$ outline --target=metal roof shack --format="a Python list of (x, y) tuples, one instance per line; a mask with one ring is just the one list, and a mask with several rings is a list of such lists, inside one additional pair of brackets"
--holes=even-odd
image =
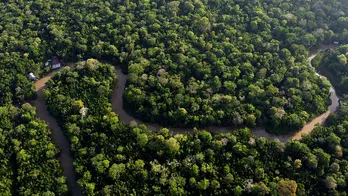
[(55, 56), (52, 60), (52, 69), (57, 69), (61, 67), (61, 63), (59, 61)]

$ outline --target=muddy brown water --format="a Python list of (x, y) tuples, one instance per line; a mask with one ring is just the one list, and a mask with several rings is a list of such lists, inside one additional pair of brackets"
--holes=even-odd
[[(46, 82), (57, 72), (55, 71), (40, 79), (35, 84), (37, 95), (37, 100), (35, 101), (35, 105), (37, 112), (37, 116), (41, 119), (47, 122), (49, 127), (52, 131), (52, 138), (55, 142), (56, 145), (61, 151), (59, 159), (63, 169), (63, 173), (66, 178), (70, 190), (73, 196), (78, 196), (82, 195), (82, 192), (76, 181), (76, 176), (73, 164), (73, 158), (70, 149), (69, 141), (65, 136), (55, 118), (50, 115), (47, 109), (46, 103), (43, 92)], [(317, 124), (323, 124), (331, 112), (335, 112), (339, 105), (339, 99), (333, 87), (330, 88), (331, 95), (330, 97), (332, 102), (328, 109), (328, 111), (315, 118), (295, 134), (281, 135), (276, 135), (266, 132), (265, 127), (257, 127), (251, 129), (256, 137), (264, 137), (270, 139), (278, 139), (282, 142), (285, 142), (289, 140), (298, 140), (302, 138), (302, 134), (308, 134), (314, 129)], [(112, 94), (112, 110), (118, 114), (120, 120), (126, 123), (134, 121), (140, 124), (144, 124), (149, 128), (153, 130), (159, 130), (163, 127), (158, 124), (150, 123), (145, 123), (129, 115), (123, 108), (123, 102), (122, 95), (123, 95), (127, 79), (127, 74), (126, 76), (117, 65), (116, 70), (118, 79), (117, 84)], [(232, 127), (211, 126), (202, 128), (213, 133), (222, 133), (235, 131), (233, 130), (237, 129)], [(319, 52), (329, 48), (334, 48), (337, 46), (326, 46), (322, 45), (313, 49), (309, 58), (308, 59), (311, 67), (311, 61)], [(193, 128), (182, 128), (166, 127), (175, 134), (192, 132)], [(320, 77), (324, 77), (318, 73), (316, 74)], [(69, 67), (73, 69), (73, 65)]]
[[(298, 140), (302, 138), (302, 134), (309, 134), (314, 129), (317, 124), (321, 124), (320, 125), (324, 124), (330, 113), (335, 112), (339, 106), (339, 98), (336, 93), (335, 89), (333, 87), (330, 82), (331, 87), (330, 88), (330, 94), (331, 104), (328, 108), (328, 111), (318, 116), (308, 123), (298, 132), (290, 139), (296, 139)], [(338, 45), (321, 45), (316, 47), (311, 50), (311, 53), (308, 59), (310, 65), (312, 68), (312, 61), (319, 52), (324, 51), (327, 49), (336, 49)], [(316, 75), (317, 75), (321, 78), (326, 78), (317, 72), (316, 71)]]
[(63, 174), (66, 178), (67, 183), (70, 191), (73, 196), (81, 196), (83, 195), (81, 190), (77, 183), (76, 178), (76, 174), (74, 170), (73, 161), (73, 157), (70, 150), (70, 146), (68, 141), (55, 118), (50, 115), (47, 109), (46, 103), (43, 91), (45, 87), (46, 82), (51, 79), (51, 77), (57, 72), (55, 71), (39, 79), (35, 84), (37, 94), (37, 98), (34, 103), (36, 109), (36, 113), (39, 118), (47, 122), (49, 127), (53, 131), (51, 136), (55, 143), (57, 147), (61, 151), (59, 156), (59, 160), (63, 169)]

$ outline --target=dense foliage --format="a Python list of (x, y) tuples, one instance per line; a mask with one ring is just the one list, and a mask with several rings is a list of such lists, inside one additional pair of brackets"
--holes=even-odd
[(65, 180), (65, 178), (62, 174), (62, 169), (57, 159), (59, 151), (52, 142), (50, 137), (51, 131), (47, 128), (47, 124), (35, 117), (35, 109), (28, 104), (24, 104), (19, 108), (11, 106), (0, 107), (0, 182), (1, 195), (7, 196), (12, 195), (28, 196), (31, 195), (43, 195), (47, 196), (60, 195), (67, 195), (68, 189)]
[[(62, 71), (57, 73), (48, 83), (50, 90), (45, 92), (45, 94), (51, 113), (56, 116), (60, 116), (64, 118), (71, 115), (68, 111), (80, 112), (80, 109), (86, 108), (86, 112), (95, 115), (100, 116), (112, 110), (109, 101), (110, 95), (116, 79), (116, 75), (114, 67), (107, 64), (104, 64), (94, 59), (89, 59), (86, 61), (80, 62), (76, 64), (76, 71), (70, 71), (71, 68), (67, 68)], [(52, 101), (56, 104), (51, 104)], [(66, 103), (73, 103), (71, 105)]]
[(340, 95), (347, 94), (348, 92), (348, 68), (347, 64), (348, 52), (348, 45), (341, 45), (341, 46), (336, 49), (338, 50), (327, 50), (316, 57), (313, 61), (313, 66), (315, 66), (322, 74), (328, 78), (328, 79), (332, 84)]
[[(331, 34), (329, 30), (320, 29), (322, 24), (302, 22), (307, 23), (308, 29), (301, 29), (296, 17), (292, 12), (298, 7), (284, 3), (274, 3), (270, 6), (256, 1), (249, 3), (233, 1), (207, 1), (202, 3), (185, 1), (171, 1), (161, 9), (160, 4), (151, 7), (151, 12), (145, 14), (144, 27), (140, 28), (137, 34), (140, 34), (139, 53), (143, 55), (138, 59), (128, 62), (129, 85), (124, 94), (129, 107), (139, 117), (149, 121), (179, 126), (189, 126), (219, 124), (226, 125), (238, 125), (245, 124), (251, 126), (258, 124), (267, 124), (272, 129), (297, 129), (303, 126), (313, 115), (321, 113), (326, 110), (325, 102), (328, 94), (328, 85), (318, 78), (309, 67), (306, 60), (307, 54), (305, 46), (310, 46), (329, 38)], [(312, 14), (313, 20), (316, 15), (308, 10), (303, 10), (305, 18)], [(276, 6), (285, 6), (289, 9), (279, 10)], [(313, 30), (319, 31), (310, 35), (309, 32)], [(142, 43), (142, 37), (146, 37), (146, 42)], [(161, 27), (160, 32), (155, 26)]]
[[(86, 95), (76, 105), (76, 95), (82, 89), (73, 87), (84, 83), (83, 88), (92, 89), (107, 78), (111, 81), (111, 76), (104, 72), (103, 77), (99, 77), (103, 69), (90, 69), (86, 67), (72, 71), (65, 70), (53, 79), (47, 92), (50, 108), (55, 108), (56, 114), (61, 118), (64, 129), (71, 142), (71, 147), (75, 157), (76, 169), (79, 176), (78, 182), (86, 195), (234, 195), (258, 195), (277, 194), (286, 196), (293, 195), (337, 195), (341, 193), (345, 195), (348, 177), (347, 144), (347, 136), (348, 122), (344, 121), (346, 110), (329, 118), (332, 126), (324, 127), (318, 127), (311, 136), (304, 137), (302, 141), (290, 141), (284, 144), (276, 140), (268, 140), (264, 138), (255, 138), (247, 128), (231, 133), (213, 135), (206, 131), (195, 131), (190, 134), (182, 134), (172, 135), (169, 130), (163, 129), (158, 132), (153, 132), (142, 125), (126, 125), (119, 121), (115, 113), (107, 111), (101, 116), (91, 113), (84, 117), (79, 113), (79, 109), (92, 100), (97, 104), (92, 106), (97, 108), (103, 105), (104, 96), (100, 96), (97, 91), (87, 91)], [(73, 84), (66, 79), (70, 76), (75, 76)], [(86, 83), (82, 80), (95, 80), (95, 84)], [(67, 100), (75, 101), (62, 101), (58, 98), (64, 95)], [(106, 92), (105, 96), (111, 96), (110, 87)]]
[(135, 1), (131, 0), (91, 1), (72, 0), (48, 1), (36, 0), (32, 1), (12, 1), (0, 3), (0, 18), (0, 69), (6, 70), (0, 85), (2, 102), (10, 103), (14, 96), (13, 79), (16, 74), (25, 75), (32, 70), (36, 75), (42, 72), (42, 63), (54, 56), (70, 61), (78, 59), (97, 58), (118, 60), (129, 72), (129, 84), (125, 94), (127, 105), (135, 115), (149, 121), (153, 121), (180, 126), (193, 126), (211, 124), (236, 125), (245, 124), (252, 126), (256, 124), (267, 124), (272, 129), (297, 129), (314, 116), (324, 111), (329, 87), (313, 74), (306, 61), (308, 47), (326, 41), (343, 39), (348, 36), (347, 25), (347, 4), (344, 0), (306, 1), (278, 1), (258, 0), (252, 1), (234, 0), (182, 0), (178, 1), (150, 0)]
[[(290, 1), (268, 0), (180, 0), (176, 1), (154, 0), (48, 0), (16, 1), (0, 1), (0, 140), (0, 189), (2, 195), (67, 195), (67, 187), (57, 159), (58, 151), (50, 140), (48, 126), (35, 117), (35, 109), (26, 104), (19, 108), (10, 105), (34, 98), (34, 86), (26, 77), (29, 72), (39, 75), (44, 74), (43, 62), (55, 56), (68, 62), (91, 58), (116, 61), (130, 74), (124, 97), (128, 108), (138, 117), (166, 125), (191, 126), (212, 124), (223, 125), (250, 125), (265, 124), (273, 131), (298, 129), (314, 116), (325, 111), (329, 85), (314, 74), (307, 61), (308, 49), (314, 45), (335, 40), (346, 43), (348, 39), (348, 5), (346, 0), (294, 0)], [(46, 93), (50, 111), (59, 119), (71, 143), (72, 151), (76, 159), (76, 170), (79, 175), (79, 183), (87, 195), (243, 195), (249, 194), (310, 195), (346, 195), (348, 175), (347, 165), (347, 109), (342, 107), (338, 115), (331, 116), (331, 124), (326, 127), (320, 127), (311, 135), (300, 141), (292, 141), (285, 144), (260, 138), (255, 138), (246, 128), (231, 134), (212, 135), (204, 130), (185, 135), (179, 134), (174, 136), (165, 129), (156, 134), (142, 125), (124, 125), (111, 110), (109, 99), (116, 76), (112, 67), (92, 59), (78, 64), (75, 71), (65, 70), (57, 74), (49, 84), (49, 89)], [(344, 74), (346, 50), (344, 46), (329, 59)], [(337, 84), (345, 89), (346, 75), (333, 71), (337, 77)]]
[(0, 85), (0, 105), (4, 105), (13, 103), (14, 104), (22, 103), (23, 101), (32, 99), (34, 98), (35, 90), (34, 84), (30, 81), (29, 81), (27, 77), (20, 74), (12, 75), (9, 73), (7, 69), (2, 70), (1, 68), (0, 71), (0, 78), (1, 76)]

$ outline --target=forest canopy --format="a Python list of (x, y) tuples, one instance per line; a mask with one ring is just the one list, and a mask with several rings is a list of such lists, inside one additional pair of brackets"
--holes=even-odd
[(2, 21), (0, 21), (0, 68), (6, 71), (0, 84), (3, 104), (30, 97), (31, 93), (19, 91), (18, 96), (12, 87), (15, 82), (12, 78), (17, 74), (25, 75), (31, 70), (37, 75), (44, 73), (43, 63), (54, 56), (69, 61), (92, 58), (117, 61), (129, 74), (128, 85), (124, 95), (126, 106), (136, 116), (146, 121), (159, 122), (164, 125), (183, 126), (224, 125), (230, 126), (243, 125), (265, 125), (273, 131), (298, 129), (315, 116), (326, 110), (329, 91), (328, 85), (315, 75), (313, 70), (309, 68), (307, 60), (307, 49), (314, 45), (335, 40), (345, 42), (348, 32), (345, 28), (347, 4), (343, 0), (327, 1), (273, 1), (263, 0), (251, 1), (229, 0), (133, 1), (127, 0), (95, 1), (43, 1), (36, 0), (0, 3)]
[[(135, 116), (144, 120), (166, 125), (191, 127), (204, 125), (249, 126), (265, 125), (272, 132), (288, 132), (298, 129), (311, 119), (328, 110), (329, 84), (315, 75), (307, 60), (310, 48), (318, 44), (325, 44), (337, 41), (346, 45), (348, 38), (348, 4), (346, 0), (294, 0), (290, 1), (268, 0), (108, 0), (48, 0), (16, 1), (0, 1), (0, 141), (0, 189), (4, 195), (68, 195), (68, 188), (57, 158), (60, 153), (49, 137), (51, 133), (46, 124), (36, 117), (35, 108), (23, 103), (32, 100), (35, 96), (33, 83), (26, 76), (31, 72), (40, 78), (50, 69), (43, 64), (54, 57), (67, 62), (78, 62), (75, 69), (64, 69), (53, 77), (45, 94), (49, 110), (58, 120), (70, 142), (78, 183), (86, 195), (299, 195), (346, 195), (348, 176), (347, 147), (348, 109), (342, 106), (338, 113), (331, 116), (327, 126), (318, 126), (313, 133), (299, 141), (290, 141), (284, 144), (278, 141), (255, 137), (248, 128), (229, 133), (215, 135), (203, 130), (195, 130), (191, 133), (173, 135), (167, 128), (154, 133), (145, 126), (134, 123), (127, 125), (119, 121), (117, 114), (111, 112), (110, 96), (117, 78), (113, 66), (103, 62), (111, 62), (128, 73), (128, 80), (124, 95), (125, 106)], [(347, 62), (346, 46), (342, 46), (338, 51), (329, 53), (328, 60), (332, 61), (337, 85), (345, 89), (345, 66)]]
[(348, 93), (348, 68), (347, 64), (348, 52), (348, 45), (342, 45), (335, 50), (327, 50), (323, 52), (314, 59), (313, 64), (324, 76), (326, 76), (333, 86), (335, 86), (337, 90), (336, 90), (341, 96)]
[[(146, 126), (133, 123), (126, 125), (120, 121), (115, 113), (108, 111), (101, 115), (91, 112), (84, 116), (79, 112), (81, 107), (85, 107), (83, 103), (97, 103), (101, 104), (105, 97), (99, 96), (97, 91), (86, 91), (86, 96), (81, 96), (82, 100), (76, 100), (74, 96), (82, 89), (74, 87), (67, 78), (74, 75), (74, 81), (84, 83), (82, 88), (92, 89), (103, 81), (112, 81), (112, 72), (104, 72), (103, 77), (99, 77), (104, 69), (90, 69), (85, 66), (83, 69), (65, 70), (59, 73), (53, 78), (47, 91), (49, 107), (54, 109), (56, 117), (60, 119), (64, 130), (70, 141), (75, 160), (78, 183), (86, 195), (218, 195), (334, 195), (345, 194), (347, 183), (348, 171), (347, 150), (348, 144), (346, 135), (348, 126), (346, 115), (348, 110), (341, 109), (338, 114), (331, 116), (327, 127), (317, 127), (311, 135), (303, 137), (302, 141), (290, 141), (284, 144), (277, 140), (269, 140), (265, 138), (256, 138), (249, 129), (241, 129), (232, 133), (226, 133), (213, 135), (207, 131), (195, 129), (192, 133), (173, 135), (168, 129), (164, 128), (156, 132), (149, 130)], [(94, 79), (95, 83), (85, 83), (81, 81)], [(63, 101), (58, 98), (64, 96), (69, 101)], [(99, 104), (92, 107), (98, 108)], [(105, 95), (110, 97), (111, 93)], [(111, 90), (110, 86), (106, 91)]]
[(29, 195), (67, 195), (68, 189), (61, 167), (57, 159), (59, 151), (55, 146), (50, 137), (51, 133), (47, 126), (47, 124), (36, 117), (35, 108), (29, 104), (25, 104), (20, 107), (8, 106), (0, 107), (0, 182), (1, 195), (7, 196), (12, 195), (28, 196)]
[[(49, 110), (53, 115), (61, 117), (69, 116), (73, 112), (80, 112), (80, 110), (84, 108), (86, 109), (86, 113), (100, 116), (111, 111), (111, 105), (109, 101), (112, 90), (116, 79), (116, 75), (114, 67), (108, 64), (104, 64), (94, 59), (90, 59), (80, 62), (73, 66), (57, 73), (48, 83), (49, 89), (44, 91), (46, 99), (49, 105)], [(73, 104), (67, 108), (66, 107), (69, 103)], [(70, 71), (70, 69), (76, 69), (75, 71)], [(55, 102), (55, 104), (51, 104), (51, 102)]]

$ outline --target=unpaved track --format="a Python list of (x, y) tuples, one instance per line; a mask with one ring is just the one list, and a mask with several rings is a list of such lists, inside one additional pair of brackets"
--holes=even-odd
[(81, 196), (83, 195), (81, 190), (77, 183), (73, 163), (73, 159), (72, 155), (70, 151), (70, 147), (68, 139), (64, 135), (55, 118), (50, 115), (47, 109), (43, 91), (45, 87), (46, 82), (51, 79), (51, 77), (57, 72), (55, 71), (42, 78), (35, 83), (36, 90), (37, 94), (37, 98), (34, 104), (36, 108), (36, 112), (38, 117), (42, 120), (46, 121), (49, 127), (52, 131), (52, 137), (57, 147), (61, 151), (59, 156), (59, 160), (63, 169), (63, 173), (66, 178), (69, 189), (71, 192), (72, 196)]

